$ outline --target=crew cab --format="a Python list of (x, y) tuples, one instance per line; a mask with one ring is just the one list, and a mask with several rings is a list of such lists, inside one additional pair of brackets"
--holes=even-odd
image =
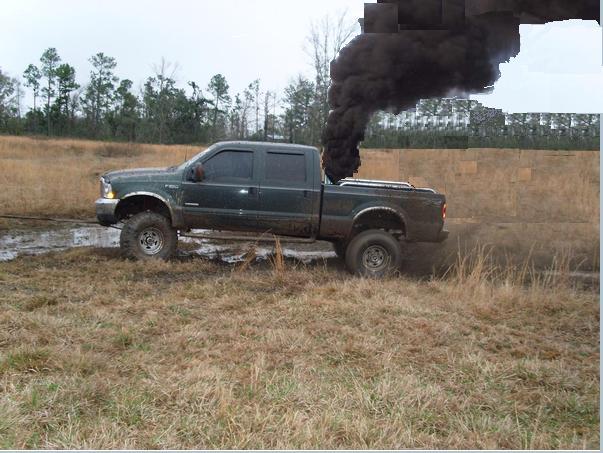
[(108, 226), (124, 222), (119, 244), (125, 256), (138, 259), (169, 259), (177, 250), (178, 234), (196, 229), (268, 233), (280, 236), (330, 241), (351, 272), (359, 275), (379, 277), (396, 271), (400, 268), (402, 260), (401, 242), (443, 242), (449, 234), (444, 229), (446, 213), (446, 198), (434, 190), (417, 188), (408, 183), (350, 179), (345, 179), (334, 184), (321, 174), (320, 150), (310, 146), (249, 142), (222, 142), (214, 145), (179, 166), (160, 169), (141, 169), (109, 172), (101, 177), (101, 198), (95, 203), (99, 223)]

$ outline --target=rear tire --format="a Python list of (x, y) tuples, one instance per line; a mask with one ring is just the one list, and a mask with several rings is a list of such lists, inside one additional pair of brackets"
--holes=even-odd
[(359, 234), (352, 239), (347, 249), (345, 259), (348, 270), (352, 273), (358, 276), (374, 278), (380, 278), (392, 275), (400, 270), (402, 262), (402, 254), (401, 247), (398, 241), (390, 234), (380, 230), (369, 230)]
[(124, 256), (131, 259), (142, 260), (169, 260), (175, 253), (177, 249), (178, 235), (176, 230), (172, 228), (169, 220), (165, 217), (159, 214), (152, 212), (144, 212), (136, 215), (127, 220), (121, 233), (120, 240), (120, 246)]

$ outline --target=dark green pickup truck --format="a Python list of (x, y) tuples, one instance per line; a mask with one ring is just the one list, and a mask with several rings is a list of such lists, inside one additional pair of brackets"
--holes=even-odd
[(121, 247), (126, 256), (142, 259), (153, 258), (168, 259), (176, 251), (179, 232), (201, 229), (266, 233), (283, 236), (330, 241), (353, 273), (369, 276), (381, 276), (400, 268), (402, 257), (400, 241), (419, 242), (442, 242), (449, 234), (443, 229), (446, 213), (446, 197), (430, 189), (418, 189), (407, 183), (345, 179), (334, 185), (321, 176), (319, 150), (313, 147), (267, 143), (223, 142), (212, 146), (180, 166), (163, 169), (142, 169), (110, 172), (101, 177), (101, 197), (96, 203), (97, 218), (101, 224), (107, 226), (122, 222)]

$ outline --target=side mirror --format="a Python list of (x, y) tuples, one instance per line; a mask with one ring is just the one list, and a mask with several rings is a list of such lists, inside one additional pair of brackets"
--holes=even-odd
[(192, 172), (192, 180), (195, 182), (201, 182), (204, 180), (205, 176), (205, 172), (202, 164), (198, 164), (193, 167)]

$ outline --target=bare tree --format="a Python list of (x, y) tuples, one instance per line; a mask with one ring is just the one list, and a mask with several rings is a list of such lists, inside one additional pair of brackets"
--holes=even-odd
[(349, 17), (348, 11), (344, 10), (336, 15), (327, 15), (318, 20), (313, 21), (310, 26), (310, 31), (306, 39), (304, 49), (307, 55), (310, 57), (312, 66), (315, 72), (316, 79), (321, 82), (328, 81), (330, 77), (330, 62), (335, 59), (343, 47), (350, 41), (357, 29), (357, 23)]
[(272, 95), (271, 91), (266, 91), (264, 95), (264, 116), (263, 139), (264, 141), (268, 141), (270, 122), (270, 99)]
[(162, 57), (160, 63), (156, 63), (152, 64), (152, 68), (155, 76), (159, 77), (164, 80), (169, 79), (177, 81), (176, 76), (180, 69), (180, 66), (177, 62), (173, 63), (166, 60), (165, 57)]
[(17, 78), (14, 79), (14, 84), (15, 90), (14, 99), (16, 110), (17, 118), (21, 119), (22, 115), (21, 109), (22, 105), (22, 98), (25, 94), (23, 89), (22, 86), (22, 82)]
[(310, 31), (306, 39), (304, 49), (309, 58), (314, 71), (316, 92), (314, 120), (312, 130), (312, 141), (315, 142), (321, 138), (329, 114), (328, 91), (330, 84), (330, 64), (337, 56), (341, 50), (351, 39), (358, 30), (358, 23), (349, 16), (348, 11), (345, 10), (334, 15), (327, 15), (311, 23)]
[(260, 119), (260, 80), (256, 78), (249, 86), (249, 90), (251, 90), (253, 97), (254, 106), (255, 120), (255, 134), (258, 135), (260, 128), (259, 129)]
[(241, 115), (242, 119), (242, 123), (241, 134), (242, 138), (248, 138), (250, 134), (249, 131), (249, 120), (250, 112), (253, 107), (254, 101), (254, 97), (252, 83), (243, 91), (243, 100), (242, 113)]
[(173, 93), (176, 80), (176, 75), (180, 68), (177, 63), (168, 62), (163, 56), (159, 64), (153, 64), (153, 69), (157, 86), (157, 95), (156, 112), (158, 123), (159, 142), (163, 143), (167, 134), (167, 125), (169, 117), (173, 109)]

